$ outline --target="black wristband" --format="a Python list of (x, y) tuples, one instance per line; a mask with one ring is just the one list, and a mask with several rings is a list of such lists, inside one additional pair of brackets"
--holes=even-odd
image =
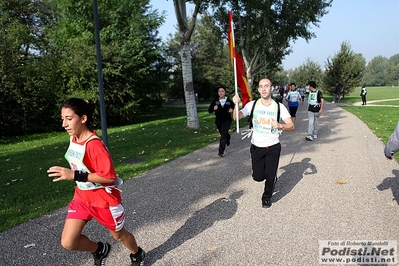
[(74, 181), (83, 182), (87, 182), (88, 178), (88, 174), (87, 172), (83, 172), (78, 170), (75, 170), (74, 173)]

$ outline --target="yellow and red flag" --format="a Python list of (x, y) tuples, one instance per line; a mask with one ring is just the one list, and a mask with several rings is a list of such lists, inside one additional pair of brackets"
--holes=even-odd
[(244, 107), (248, 102), (252, 100), (252, 96), (251, 93), (246, 76), (242, 57), (238, 54), (236, 52), (235, 46), (234, 35), (233, 18), (232, 11), (230, 11), (229, 22), (228, 42), (230, 55), (235, 74), (236, 92), (237, 94), (237, 83), (240, 88), (241, 93), (242, 107)]

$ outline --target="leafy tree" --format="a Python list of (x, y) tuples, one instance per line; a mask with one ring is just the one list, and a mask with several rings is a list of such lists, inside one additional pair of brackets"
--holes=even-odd
[(164, 50), (165, 54), (165, 61), (171, 66), (168, 70), (169, 78), (168, 76), (168, 81), (169, 86), (165, 93), (167, 97), (184, 99), (184, 91), (182, 91), (183, 86), (182, 71), (181, 67), (180, 46), (179, 36), (177, 32), (175, 35), (169, 34)]
[(192, 40), (194, 84), (196, 89), (199, 93), (201, 98), (206, 99), (214, 98), (216, 95), (216, 87), (222, 85), (227, 86), (227, 94), (230, 95), (234, 94), (234, 74), (232, 66), (229, 59), (229, 52), (223, 40), (219, 37), (224, 34), (220, 32), (220, 28), (215, 26), (212, 19), (209, 16), (205, 15), (198, 21)]
[[(198, 20), (191, 39), (191, 50), (193, 74), (193, 82), (196, 94), (197, 92), (200, 98), (206, 100), (213, 98), (217, 95), (216, 91), (216, 87), (222, 85), (226, 86), (227, 91), (227, 95), (234, 95), (234, 74), (229, 55), (228, 47), (225, 45), (225, 41), (220, 37), (224, 34), (220, 32), (220, 28), (214, 25), (212, 18), (205, 14)], [(170, 94), (172, 96), (184, 97), (181, 90), (181, 73), (180, 41), (179, 32), (174, 35), (170, 35), (168, 41), (168, 51), (167, 56), (170, 60), (173, 67), (174, 79), (179, 76), (179, 81)]]
[(191, 128), (198, 128), (199, 126), (195, 103), (190, 46), (191, 37), (196, 23), (197, 15), (201, 12), (205, 13), (210, 11), (209, 7), (213, 7), (212, 15), (215, 19), (215, 25), (221, 26), (221, 32), (227, 32), (227, 6), (231, 7), (239, 17), (235, 22), (238, 29), (236, 36), (236, 46), (243, 56), (248, 82), (251, 87), (254, 78), (265, 66), (270, 70), (276, 70), (285, 56), (290, 53), (290, 41), (300, 38), (310, 39), (316, 35), (309, 30), (309, 25), (318, 25), (320, 18), (327, 13), (326, 8), (330, 7), (332, 0), (307, 0), (303, 1), (291, 0), (282, 1), (278, 0), (269, 0), (260, 2), (256, 0), (243, 1), (215, 0), (202, 1), (198, 0), (186, 1), (194, 3), (194, 10), (190, 21), (187, 20), (185, 0), (173, 0), (180, 36), (183, 79), (183, 84), (185, 95), (187, 115), (187, 125)]
[[(156, 87), (160, 87), (158, 74), (164, 63), (161, 54), (161, 40), (157, 36), (159, 27), (164, 20), (163, 16), (151, 10), (148, 0), (111, 0), (107, 1), (99, 1), (98, 7), (101, 43), (105, 99), (109, 124), (116, 125), (134, 122), (139, 112), (147, 107), (160, 102), (160, 91)], [(80, 0), (53, 0), (57, 7), (57, 26), (53, 36), (57, 48), (63, 50), (63, 59), (60, 65), (63, 76), (65, 94), (94, 99), (98, 99), (96, 60), (92, 2)]]
[(52, 116), (58, 93), (57, 88), (60, 83), (57, 78), (57, 55), (51, 47), (51, 43), (48, 38), (48, 29), (53, 23), (53, 14), (48, 1), (30, 0), (11, 0), (7, 1), (0, 1), (0, 116), (0, 136), (38, 132), (42, 128), (53, 129), (54, 121)]
[(308, 58), (306, 62), (294, 70), (290, 76), (290, 82), (293, 82), (297, 84), (297, 86), (302, 85), (306, 85), (310, 80), (316, 81), (316, 83), (321, 85), (323, 76), (323, 73), (320, 65), (317, 63), (313, 61)]
[(347, 95), (354, 91), (355, 88), (362, 85), (362, 78), (364, 73), (365, 67), (365, 61), (364, 57), (360, 54), (355, 54), (352, 50), (349, 42), (342, 42), (340, 51), (333, 57), (329, 57), (326, 62), (323, 82), (325, 87), (325, 91), (333, 93), (335, 85), (338, 83), (341, 85), (343, 95)]
[(187, 117), (187, 128), (199, 129), (199, 125), (198, 114), (196, 108), (195, 96), (193, 79), (192, 66), (191, 42), (191, 38), (196, 24), (197, 16), (201, 10), (205, 9), (207, 3), (203, 1), (196, 0), (194, 10), (192, 15), (190, 21), (187, 19), (186, 4), (186, 0), (173, 0), (174, 7), (176, 16), (179, 33), (180, 41), (179, 39), (180, 47), (181, 51), (180, 51), (182, 75), (185, 101), (186, 105)]
[(387, 83), (387, 79), (389, 68), (389, 63), (388, 59), (382, 56), (376, 56), (368, 63), (365, 69), (364, 78), (363, 76), (363, 81), (365, 85), (378, 86), (385, 86)]
[(273, 82), (274, 85), (277, 86), (284, 86), (284, 85), (289, 83), (289, 79), (292, 74), (292, 71), (285, 71), (281, 69), (278, 71), (270, 74), (266, 76), (270, 77)]
[(216, 10), (214, 16), (218, 23), (224, 30), (227, 34), (227, 28), (228, 13), (227, 6), (233, 10), (237, 51), (243, 56), (247, 76), (250, 86), (252, 86), (254, 78), (266, 68), (268, 73), (278, 70), (280, 64), (284, 57), (290, 53), (290, 42), (303, 37), (307, 41), (316, 36), (310, 29), (311, 25), (318, 26), (321, 17), (328, 13), (326, 9), (331, 6), (332, 0), (305, 0), (303, 1), (291, 0), (282, 1), (278, 0), (272, 0), (260, 1), (256, 0), (240, 1), (220, 0), (213, 3)]
[(189, 22), (186, 14), (186, 0), (173, 0), (179, 30), (181, 50), (183, 81), (187, 113), (187, 126), (193, 128), (199, 128), (198, 117), (196, 111), (192, 73), (192, 64), (190, 50), (190, 43), (196, 22), (197, 16), (200, 12), (210, 12), (209, 7), (213, 7), (212, 15), (215, 19), (215, 23), (221, 27), (221, 32), (227, 32), (227, 17), (228, 12), (226, 6), (230, 6), (239, 16), (235, 23), (238, 29), (236, 43), (243, 57), (248, 81), (251, 87), (254, 78), (262, 69), (265, 61), (268, 69), (276, 70), (285, 56), (290, 53), (289, 45), (290, 41), (300, 38), (311, 39), (314, 35), (309, 28), (310, 23), (317, 26), (321, 17), (327, 13), (326, 8), (330, 7), (332, 0), (306, 0), (302, 1), (292, 0), (283, 1), (277, 0), (269, 0), (260, 2), (256, 0), (245, 1), (215, 0), (202, 1), (198, 0), (187, 1), (194, 4), (194, 11)]
[(399, 54), (398, 54), (391, 56), (389, 59), (389, 67), (387, 71), (387, 83), (399, 86)]

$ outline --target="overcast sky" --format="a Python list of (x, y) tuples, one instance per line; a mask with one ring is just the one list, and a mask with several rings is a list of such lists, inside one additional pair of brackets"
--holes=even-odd
[[(323, 68), (328, 57), (333, 57), (340, 49), (341, 42), (348, 41), (354, 53), (361, 53), (365, 58), (367, 63), (376, 56), (380, 55), (388, 58), (399, 53), (399, 0), (334, 0), (328, 14), (321, 18), (321, 22), (318, 28), (312, 28), (317, 37), (309, 41), (309, 43), (301, 39), (291, 45), (293, 52), (283, 60), (284, 69), (296, 68), (304, 63), (308, 58), (317, 63)], [(150, 2), (154, 9), (166, 12), (166, 22), (160, 29), (160, 34), (164, 39), (170, 33), (174, 33), (176, 21), (172, 0), (152, 0)], [(187, 14), (191, 14), (190, 9)]]

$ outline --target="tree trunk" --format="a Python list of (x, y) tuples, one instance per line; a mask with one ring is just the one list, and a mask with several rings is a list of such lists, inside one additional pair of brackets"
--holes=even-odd
[(185, 42), (181, 47), (182, 55), (182, 66), (183, 82), (185, 99), (187, 116), (187, 128), (199, 129), (199, 121), (196, 106), (195, 95), (193, 83), (192, 66), (192, 61), (190, 49), (190, 44)]
[(254, 81), (253, 78), (252, 72), (249, 68), (246, 73), (247, 77), (248, 86), (249, 86), (251, 93), (252, 91), (252, 86), (254, 85), (253, 82)]
[(199, 121), (196, 106), (195, 96), (193, 83), (192, 66), (191, 50), (190, 44), (191, 36), (195, 26), (196, 18), (200, 7), (200, 3), (195, 4), (195, 8), (193, 14), (190, 24), (188, 22), (186, 14), (186, 0), (173, 0), (176, 16), (179, 28), (182, 65), (183, 83), (187, 116), (187, 127), (194, 129), (199, 129)]

